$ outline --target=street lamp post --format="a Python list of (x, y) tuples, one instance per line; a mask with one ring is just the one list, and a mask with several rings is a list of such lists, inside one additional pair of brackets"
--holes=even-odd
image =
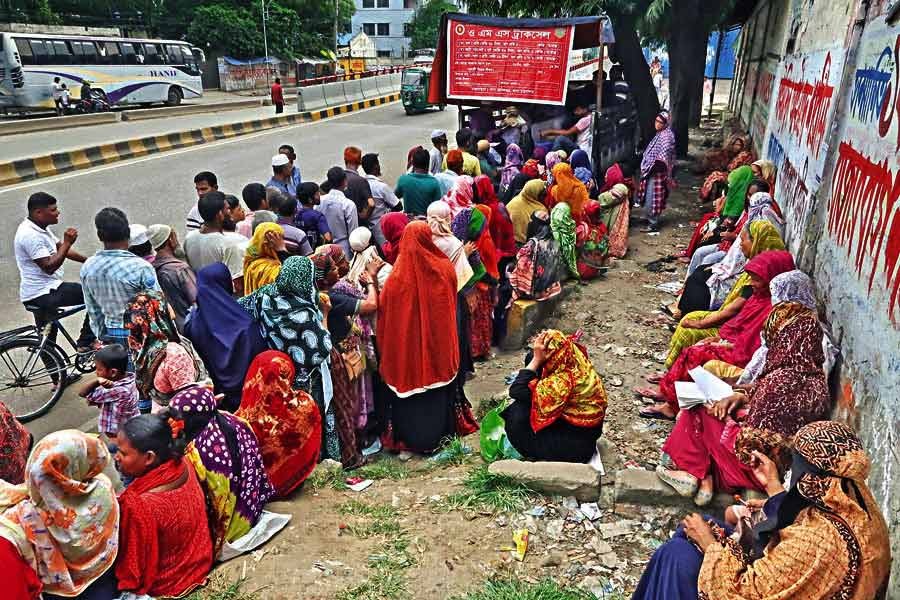
[(260, 0), (262, 11), (262, 20), (264, 39), (265, 63), (265, 68), (267, 79), (267, 86), (269, 86), (270, 80), (270, 73), (269, 56), (267, 38), (267, 30), (266, 26), (267, 16), (265, 0)]

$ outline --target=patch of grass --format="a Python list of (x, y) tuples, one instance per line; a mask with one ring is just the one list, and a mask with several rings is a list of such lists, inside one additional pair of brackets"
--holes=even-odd
[(407, 464), (394, 459), (383, 458), (374, 462), (365, 465), (353, 471), (353, 475), (375, 480), (383, 479), (400, 480), (410, 478), (410, 470)]
[(367, 538), (377, 535), (397, 535), (400, 531), (399, 516), (396, 510), (391, 506), (366, 504), (357, 500), (352, 500), (339, 506), (337, 510), (341, 515), (356, 517), (356, 522), (348, 523), (346, 528), (348, 532), (360, 538)]
[(485, 582), (481, 588), (470, 592), (464, 595), (454, 597), (453, 600), (600, 600), (592, 593), (573, 587), (564, 587), (548, 578), (536, 583), (530, 583), (519, 580), (492, 580)]
[(454, 437), (447, 439), (441, 449), (436, 452), (429, 462), (437, 466), (458, 466), (466, 463), (472, 454), (472, 449), (467, 446), (459, 437)]
[(535, 496), (535, 492), (525, 485), (508, 476), (491, 474), (486, 465), (481, 465), (470, 471), (463, 483), (464, 490), (450, 495), (447, 499), (447, 505), (453, 509), (469, 509), (489, 511), (493, 513), (512, 512), (524, 509), (530, 500)]
[(488, 412), (496, 408), (506, 405), (509, 399), (505, 394), (496, 394), (489, 397), (481, 399), (477, 404), (475, 411), (475, 418), (480, 423)]
[(204, 587), (198, 589), (185, 598), (185, 600), (257, 600), (259, 597), (258, 590), (247, 592), (242, 589), (247, 579), (241, 578), (234, 581), (228, 581), (223, 574), (212, 575), (208, 584)]
[(328, 487), (339, 491), (348, 489), (345, 480), (345, 474), (343, 470), (338, 468), (326, 469), (319, 466), (313, 472), (306, 481), (305, 486), (312, 491), (316, 491)]

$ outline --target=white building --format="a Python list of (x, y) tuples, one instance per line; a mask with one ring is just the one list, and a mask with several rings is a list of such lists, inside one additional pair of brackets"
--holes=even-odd
[[(361, 31), (374, 40), (378, 56), (382, 58), (405, 58), (410, 57), (411, 48), (407, 28), (415, 13), (416, 8), (425, 2), (423, 0), (355, 0), (356, 11), (351, 19), (351, 35)], [(450, 0), (455, 4), (462, 6), (461, 0)]]

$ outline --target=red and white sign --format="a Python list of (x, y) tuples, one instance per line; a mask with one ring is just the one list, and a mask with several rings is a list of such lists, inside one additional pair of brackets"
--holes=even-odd
[(573, 27), (513, 28), (465, 23), (449, 20), (448, 25), (447, 98), (455, 99), (514, 101), (563, 105), (566, 99), (569, 55), (573, 42)]

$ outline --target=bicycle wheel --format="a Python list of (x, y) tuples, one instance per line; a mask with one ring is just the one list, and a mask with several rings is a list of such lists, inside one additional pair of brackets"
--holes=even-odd
[(67, 363), (62, 357), (56, 345), (48, 342), (40, 351), (40, 355), (36, 356), (41, 342), (36, 338), (18, 338), (0, 343), (0, 399), (21, 422), (29, 422), (47, 413), (60, 398), (67, 382)]

